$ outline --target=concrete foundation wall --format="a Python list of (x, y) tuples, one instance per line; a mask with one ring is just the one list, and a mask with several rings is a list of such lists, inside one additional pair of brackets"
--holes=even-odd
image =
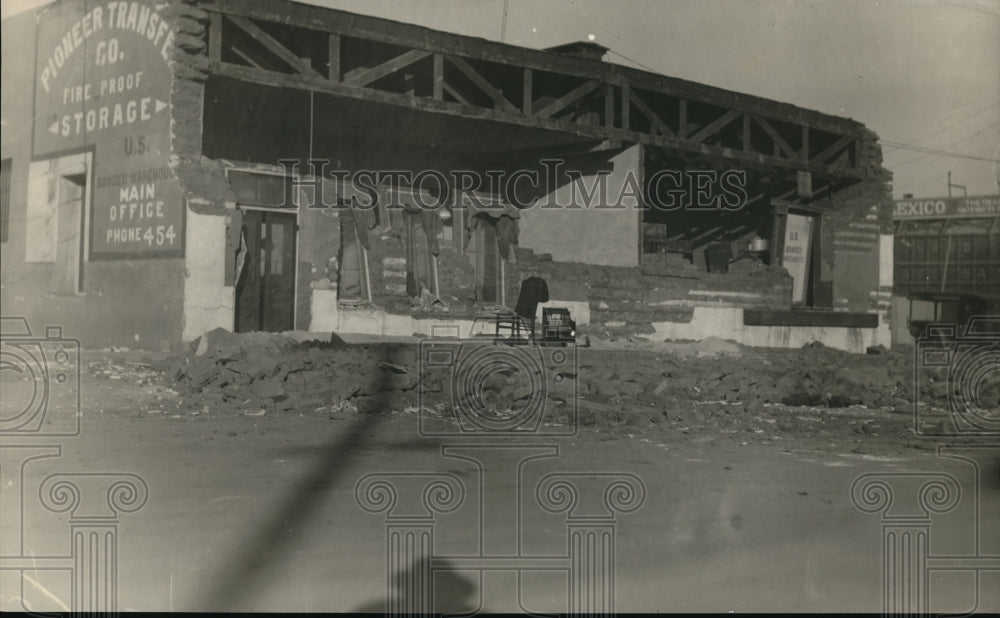
[(892, 304), (894, 279), (894, 236), (890, 234), (881, 234), (879, 238), (879, 256), (878, 260), (879, 280), (879, 287), (873, 296), (876, 311), (879, 315), (879, 325), (877, 339), (877, 343), (889, 348), (894, 341), (893, 334)]
[[(651, 323), (653, 332), (635, 337), (653, 341), (676, 340), (700, 340), (712, 337), (732, 340), (745, 345), (763, 347), (801, 347), (814, 341), (829, 347), (855, 353), (864, 353), (868, 347), (882, 342), (879, 329), (828, 327), (751, 326), (743, 325), (743, 308), (693, 306), (691, 320), (687, 322), (664, 321)], [(371, 307), (357, 308), (337, 307), (336, 290), (314, 290), (312, 294), (312, 309), (314, 317), (309, 327), (310, 332), (331, 332), (388, 336), (430, 336), (441, 333), (438, 329), (459, 328), (460, 336), (467, 337), (474, 332), (492, 333), (492, 323), (488, 320), (479, 322), (469, 319), (451, 319), (444, 316), (429, 318), (391, 314), (380, 308)], [(546, 306), (568, 306), (579, 326), (585, 327), (590, 318), (586, 306), (573, 303), (551, 302)], [(537, 317), (541, 321), (541, 305)]]
[(876, 329), (831, 327), (751, 326), (743, 324), (743, 309), (728, 307), (714, 307), (696, 306), (693, 310), (693, 315), (690, 323), (662, 322), (653, 323), (654, 333), (646, 337), (655, 341), (671, 339), (701, 340), (710, 337), (733, 340), (744, 345), (753, 346), (795, 348), (813, 342), (819, 342), (828, 347), (855, 353), (864, 353), (868, 346), (875, 345), (880, 341)]
[[(430, 336), (438, 334), (442, 330), (458, 328), (460, 337), (468, 337), (474, 330), (475, 321), (467, 318), (453, 319), (444, 316), (429, 318), (420, 318), (409, 315), (392, 314), (379, 307), (338, 307), (336, 290), (314, 290), (312, 294), (312, 305), (313, 319), (309, 327), (310, 332), (327, 332), (389, 336), (411, 336), (415, 335)], [(479, 329), (488, 328), (484, 323), (479, 323)]]
[(891, 342), (895, 345), (914, 345), (915, 339), (909, 331), (910, 300), (907, 297), (901, 296), (893, 296), (891, 300), (890, 319)]

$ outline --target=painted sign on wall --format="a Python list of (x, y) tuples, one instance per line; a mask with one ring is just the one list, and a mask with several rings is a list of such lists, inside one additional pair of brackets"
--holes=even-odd
[(1000, 215), (1000, 195), (966, 197), (895, 200), (894, 220), (984, 217), (992, 217)]
[(782, 264), (793, 278), (793, 304), (803, 304), (806, 300), (806, 285), (810, 260), (813, 218), (805, 215), (787, 214)]
[(85, 150), (94, 151), (89, 228), (90, 259), (161, 257), (182, 256), (184, 210), (179, 185), (167, 162), (170, 149), (170, 99), (171, 75), (168, 64), (175, 34), (153, 0), (125, 1), (111, 0), (97, 4), (61, 2), (43, 13), (38, 23), (35, 84), (35, 121), (32, 133), (34, 160)]

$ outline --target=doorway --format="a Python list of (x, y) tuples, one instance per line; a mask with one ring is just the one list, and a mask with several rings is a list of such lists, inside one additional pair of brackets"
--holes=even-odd
[(296, 231), (296, 214), (247, 209), (243, 217), (243, 236), (246, 247), (246, 253), (238, 273), (236, 289), (235, 332), (265, 331), (270, 333), (294, 330)]
[(60, 177), (59, 194), (56, 228), (57, 237), (52, 289), (57, 293), (70, 295), (77, 294), (82, 290), (83, 222), (83, 207), (86, 191), (86, 174), (74, 174)]
[(473, 233), (469, 250), (472, 257), (476, 275), (476, 300), (481, 303), (503, 304), (503, 266), (498, 244), (497, 224), (494, 219), (484, 216), (477, 216), (478, 222)]

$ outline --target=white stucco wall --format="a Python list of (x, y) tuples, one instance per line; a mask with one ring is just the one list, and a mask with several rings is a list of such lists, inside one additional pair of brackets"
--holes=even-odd
[(188, 208), (186, 215), (184, 303), (183, 339), (187, 342), (198, 337), (206, 331), (219, 327), (232, 330), (234, 326), (235, 302), (235, 287), (225, 285), (226, 218), (221, 216), (200, 215)]
[[(579, 262), (598, 265), (639, 266), (640, 213), (636, 199), (626, 195), (619, 208), (608, 208), (608, 201), (616, 201), (629, 175), (641, 184), (642, 148), (636, 144), (611, 158), (612, 171), (606, 178), (607, 195), (613, 200), (605, 199), (601, 191), (594, 192), (592, 199), (586, 200), (586, 193), (592, 192), (597, 176), (584, 176), (581, 181), (586, 191), (570, 183), (560, 186), (556, 191), (541, 199), (538, 203), (557, 207), (534, 206), (522, 212), (519, 228), (519, 245), (533, 250), (537, 253), (548, 253), (557, 261)], [(566, 165), (566, 169), (574, 169), (571, 159)]]
[(340, 334), (360, 334), (396, 337), (407, 337), (415, 335), (432, 336), (437, 328), (459, 327), (461, 337), (468, 337), (472, 333), (473, 321), (466, 319), (450, 319), (446, 316), (431, 318), (417, 318), (412, 316), (389, 314), (383, 309), (371, 307), (338, 307), (336, 289), (332, 290), (313, 290), (311, 312), (312, 318), (309, 328), (310, 332), (332, 332)]
[(877, 300), (879, 317), (879, 322), (875, 338), (876, 343), (890, 348), (894, 339), (893, 333), (892, 290), (894, 283), (894, 236), (890, 234), (880, 234), (879, 239), (879, 287)]
[(743, 324), (743, 308), (695, 306), (691, 323), (663, 322), (654, 323), (655, 333), (648, 336), (649, 340), (660, 341), (676, 339), (701, 340), (710, 337), (728, 339), (749, 346), (797, 348), (816, 340), (828, 347), (855, 353), (864, 353), (868, 347), (877, 343), (877, 329), (866, 328), (782, 326), (752, 326)]

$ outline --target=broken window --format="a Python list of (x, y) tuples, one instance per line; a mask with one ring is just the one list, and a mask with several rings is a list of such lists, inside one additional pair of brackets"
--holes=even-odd
[(454, 224), (454, 220), (453, 211), (451, 207), (440, 209), (439, 215), (441, 226), (441, 231), (439, 235), (440, 240), (450, 243), (455, 241)]
[(360, 239), (358, 230), (355, 224), (355, 218), (351, 210), (345, 210), (340, 213), (340, 247), (338, 281), (338, 301), (371, 301), (370, 291), (367, 252)]
[(895, 231), (894, 268), (894, 285), (896, 292), (903, 295), (921, 292), (943, 291), (969, 293), (990, 296), (1000, 294), (1000, 228), (996, 220), (984, 219), (933, 220), (901, 222)]
[(438, 288), (435, 258), (432, 252), (430, 243), (419, 213), (403, 212), (403, 241), (406, 254), (407, 270), (407, 294), (412, 297), (419, 297), (424, 289), (435, 295), (439, 293)]
[(503, 265), (498, 244), (497, 220), (483, 215), (476, 215), (477, 223), (472, 235), (469, 251), (475, 268), (476, 284), (476, 294), (478, 302), (503, 304), (502, 292), (503, 286)]
[(429, 208), (428, 204), (436, 204), (437, 198), (430, 193), (402, 184), (394, 186), (382, 186), (383, 199), (378, 202), (386, 207), (380, 207), (379, 220), (387, 221), (387, 227), (394, 229), (401, 243), (406, 265), (406, 276), (405, 291), (409, 298), (427, 300), (427, 295), (435, 299), (439, 294), (437, 259), (443, 228), (439, 208)]

